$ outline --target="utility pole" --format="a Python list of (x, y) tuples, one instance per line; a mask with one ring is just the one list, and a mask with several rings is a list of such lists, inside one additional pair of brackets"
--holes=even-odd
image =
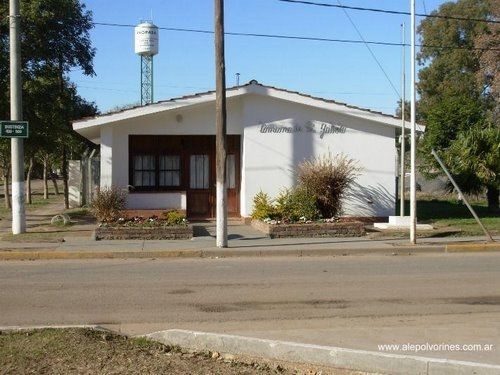
[[(19, 0), (10, 0), (10, 11), (9, 15), (10, 25), (10, 99), (11, 121), (18, 121), (22, 120), (22, 96), (21, 73), (20, 23), (20, 19)], [(24, 182), (24, 159), (23, 138), (11, 138), (12, 187), (12, 234), (18, 234), (26, 232), (25, 211)]]
[(227, 231), (227, 200), (226, 177), (226, 157), (227, 153), (226, 134), (226, 94), (225, 71), (224, 42), (224, 0), (215, 0), (215, 54), (216, 62), (215, 66), (216, 70), (216, 246), (220, 248), (224, 248), (228, 246)]
[(415, 72), (415, 60), (416, 56), (415, 52), (416, 36), (415, 11), (415, 0), (411, 0), (411, 166), (410, 195), (410, 241), (412, 244), (416, 244), (416, 225), (417, 221), (416, 212), (416, 133), (416, 100), (415, 83), (416, 79)]
[(402, 121), (401, 132), (401, 138), (400, 175), (400, 217), (405, 217), (405, 211), (404, 207), (405, 201), (404, 197), (405, 189), (405, 24), (403, 23), (401, 24), (402, 32), (402, 68), (401, 91), (401, 117)]

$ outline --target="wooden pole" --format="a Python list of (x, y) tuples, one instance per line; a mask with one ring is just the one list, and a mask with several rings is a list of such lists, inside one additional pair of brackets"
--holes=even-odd
[(224, 248), (228, 246), (227, 233), (227, 200), (226, 177), (226, 157), (227, 153), (226, 134), (226, 95), (225, 72), (224, 41), (224, 4), (223, 0), (215, 0), (215, 57), (216, 61), (215, 65), (216, 73), (216, 246), (220, 248)]

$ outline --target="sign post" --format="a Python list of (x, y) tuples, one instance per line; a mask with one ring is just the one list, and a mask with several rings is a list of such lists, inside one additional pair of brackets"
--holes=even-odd
[(0, 121), (0, 137), (9, 138), (28, 138), (29, 134), (29, 127), (28, 122), (24, 121)]
[(416, 233), (417, 216), (416, 203), (416, 93), (415, 89), (416, 73), (415, 61), (416, 57), (415, 49), (416, 45), (415, 41), (416, 37), (415, 8), (415, 0), (411, 0), (411, 163), (410, 170), (411, 168), (410, 191), (410, 243), (416, 244), (417, 240)]
[[(9, 37), (10, 75), (10, 105), (11, 121), (22, 121), (22, 93), (21, 70), (21, 41), (20, 32), (21, 27), (20, 0), (9, 0)], [(11, 157), (12, 179), (12, 232), (14, 235), (24, 233), (26, 229), (24, 192), (24, 146), (22, 137), (11, 137)], [(17, 126), (13, 125), (10, 129), (15, 135)]]

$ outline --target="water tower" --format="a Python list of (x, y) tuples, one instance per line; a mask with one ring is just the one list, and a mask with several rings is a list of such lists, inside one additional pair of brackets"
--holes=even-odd
[(141, 59), (141, 105), (148, 104), (153, 102), (153, 59), (154, 55), (158, 54), (159, 48), (159, 38), (158, 27), (149, 21), (143, 21), (135, 27), (135, 53), (139, 55)]

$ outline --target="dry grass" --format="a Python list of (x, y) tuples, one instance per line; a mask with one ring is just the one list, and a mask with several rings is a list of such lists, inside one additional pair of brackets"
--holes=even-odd
[(343, 154), (334, 155), (326, 154), (303, 162), (297, 167), (297, 176), (299, 185), (316, 198), (318, 208), (324, 218), (329, 218), (338, 216), (341, 212), (342, 208), (342, 201), (349, 188), (358, 176), (360, 170), (357, 165), (356, 161)]
[[(102, 331), (83, 329), (44, 329), (26, 332), (0, 333), (0, 374), (23, 374), (27, 373), (42, 374), (167, 374), (175, 375), (194, 374), (218, 374), (222, 375), (239, 374), (317, 374), (319, 370), (300, 365), (296, 368), (286, 367), (281, 364), (261, 361), (236, 359), (208, 352), (195, 352), (167, 346), (144, 339), (132, 339)], [(321, 374), (346, 374), (346, 371), (322, 370)]]

